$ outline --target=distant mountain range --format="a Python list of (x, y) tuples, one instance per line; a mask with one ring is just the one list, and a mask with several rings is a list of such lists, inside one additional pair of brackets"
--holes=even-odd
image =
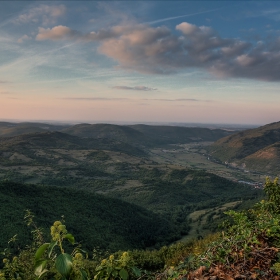
[(258, 128), (242, 131), (228, 136), (218, 140), (208, 148), (210, 155), (219, 160), (232, 166), (246, 169), (263, 173), (265, 172), (272, 175), (280, 175), (280, 122), (275, 122)]
[(137, 125), (122, 126), (109, 124), (79, 124), (62, 130), (63, 132), (81, 137), (102, 138), (110, 138), (117, 139), (124, 142), (137, 145), (146, 146), (164, 145), (168, 144), (183, 143), (206, 141), (215, 141), (220, 138), (233, 133), (228, 131), (220, 129), (215, 129), (192, 127), (161, 126), (154, 126), (141, 124)]
[(213, 129), (197, 127), (156, 126), (144, 125), (141, 124), (137, 125), (124, 125), (102, 124), (80, 124), (71, 126), (63, 125), (54, 125), (39, 123), (16, 123), (0, 122), (0, 137), (10, 137), (24, 134), (37, 133), (54, 132), (54, 131), (66, 133), (67, 134), (84, 138), (92, 138), (97, 139), (104, 138), (122, 142), (135, 146), (144, 146), (148, 147), (158, 145), (207, 141), (215, 141), (233, 133), (229, 131), (221, 129)]

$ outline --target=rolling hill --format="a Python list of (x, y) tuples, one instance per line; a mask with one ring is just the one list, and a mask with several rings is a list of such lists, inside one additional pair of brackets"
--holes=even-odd
[(62, 132), (74, 136), (83, 138), (104, 139), (109, 139), (125, 143), (134, 146), (142, 146), (147, 147), (180, 143), (185, 143), (205, 141), (214, 141), (233, 133), (229, 131), (221, 129), (213, 129), (197, 127), (187, 127), (165, 126), (145, 125), (141, 124), (135, 125), (124, 125), (102, 124), (92, 124), (62, 125), (58, 125), (42, 123), (18, 123), (0, 122), (0, 137), (11, 137), (25, 134), (29, 134), (51, 132)]
[(226, 162), (233, 166), (239, 167), (244, 169), (256, 171), (273, 175), (280, 175), (280, 122), (275, 122), (261, 127), (240, 132), (228, 136), (218, 140), (208, 148), (210, 155), (223, 162)]
[(161, 145), (207, 141), (215, 141), (220, 138), (230, 134), (231, 132), (224, 130), (193, 127), (158, 126), (144, 125), (130, 125), (130, 126), (106, 124), (81, 124), (62, 129), (64, 133), (81, 137), (98, 138), (106, 138), (118, 140), (133, 145), (149, 147)]
[(207, 141), (211, 141), (209, 142), (215, 141), (221, 138), (233, 133), (233, 132), (225, 130), (219, 129), (213, 129), (197, 127), (189, 127), (167, 126), (155, 126), (139, 124), (140, 125), (135, 125), (129, 126), (132, 128), (142, 133), (151, 139), (152, 139), (153, 143), (157, 145), (164, 144), (170, 144), (185, 143)]
[(0, 122), (0, 137), (10, 137), (24, 134), (33, 133), (37, 133), (49, 131), (60, 131), (66, 128), (70, 125), (58, 125), (42, 123), (34, 123), (28, 122), (16, 123), (4, 122)]
[(0, 151), (4, 152), (21, 151), (19, 150), (31, 151), (35, 149), (49, 148), (56, 149), (54, 148), (75, 149), (94, 149), (111, 150), (140, 156), (146, 154), (143, 150), (118, 140), (111, 139), (105, 138), (98, 139), (88, 138), (82, 138), (64, 133), (60, 132), (52, 131), (54, 132), (46, 132), (25, 134), (12, 137), (4, 137), (0, 138)]
[(63, 130), (63, 132), (68, 134), (86, 138), (107, 138), (116, 140), (128, 143), (137, 144), (149, 143), (151, 140), (144, 134), (130, 127), (126, 126), (107, 124), (79, 124), (70, 127)]

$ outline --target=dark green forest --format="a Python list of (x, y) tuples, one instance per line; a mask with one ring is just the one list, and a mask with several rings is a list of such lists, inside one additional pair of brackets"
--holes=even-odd
[(1, 221), (6, 226), (2, 228), (0, 238), (1, 246), (1, 250), (3, 250), (9, 238), (18, 233), (18, 246), (23, 246), (26, 240), (30, 240), (29, 229), (24, 226), (23, 218), (25, 210), (28, 209), (34, 213), (39, 227), (42, 227), (46, 233), (52, 221), (59, 220), (63, 216), (68, 227), (75, 236), (77, 241), (84, 243), (87, 239), (86, 249), (90, 251), (97, 247), (104, 251), (110, 251), (125, 250), (135, 248), (144, 248), (154, 246), (161, 246), (169, 243), (177, 239), (180, 235), (177, 230), (176, 226), (166, 219), (151, 212), (135, 205), (112, 198), (105, 197), (100, 195), (66, 188), (58, 188), (52, 187), (31, 185), (9, 182), (0, 182), (0, 189)]

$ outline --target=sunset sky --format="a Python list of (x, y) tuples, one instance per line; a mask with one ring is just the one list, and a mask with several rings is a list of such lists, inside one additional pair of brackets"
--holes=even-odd
[(1, 1), (0, 14), (0, 120), (40, 121), (101, 122), (171, 122), (253, 124), (263, 124), (280, 121), (280, 2), (276, 1), (116, 1)]

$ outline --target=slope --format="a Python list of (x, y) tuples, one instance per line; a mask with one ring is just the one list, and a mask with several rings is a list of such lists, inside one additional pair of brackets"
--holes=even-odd
[(208, 148), (210, 155), (224, 162), (228, 162), (235, 166), (252, 168), (257, 171), (262, 172), (268, 172), (275, 175), (279, 173), (279, 169), (278, 164), (274, 165), (269, 164), (269, 159), (273, 159), (276, 163), (280, 159), (279, 154), (280, 130), (280, 121), (275, 123), (269, 124), (258, 128), (244, 131), (228, 136), (217, 141)]
[(76, 235), (76, 240), (87, 244), (87, 249), (91, 250), (98, 247), (104, 250), (114, 250), (137, 248), (143, 248), (153, 246), (157, 243), (162, 244), (169, 242), (179, 236), (176, 233), (176, 227), (166, 220), (160, 217), (155, 214), (137, 206), (115, 199), (109, 198), (99, 195), (71, 189), (31, 185), (8, 182), (0, 182), (0, 215), (2, 224), (6, 226), (1, 228), (0, 239), (0, 244), (1, 250), (6, 246), (7, 242), (13, 235), (18, 234), (18, 239), (24, 242), (29, 239), (28, 233), (30, 230), (24, 226), (23, 218), (25, 209), (30, 209), (35, 215), (38, 226), (48, 229), (50, 224), (64, 216), (68, 229)]

